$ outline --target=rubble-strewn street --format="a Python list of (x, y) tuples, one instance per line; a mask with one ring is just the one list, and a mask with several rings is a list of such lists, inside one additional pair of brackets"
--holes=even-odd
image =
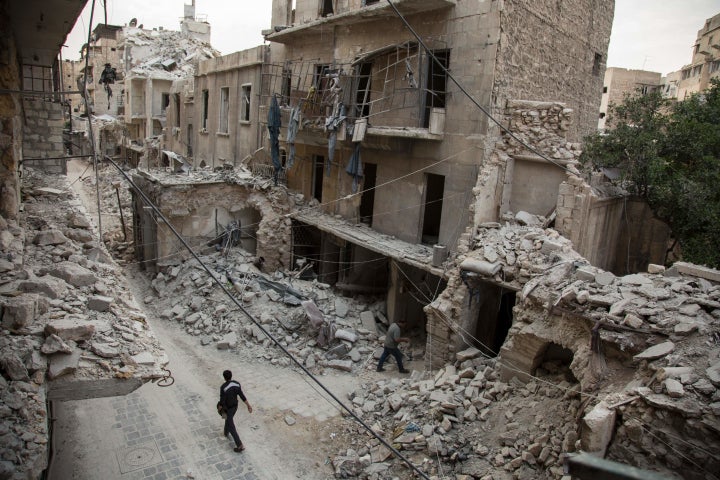
[[(695, 478), (713, 478), (709, 462), (719, 434), (712, 419), (717, 413), (718, 325), (720, 289), (704, 277), (704, 270), (679, 264), (670, 271), (655, 266), (652, 273), (618, 277), (591, 267), (551, 230), (524, 224), (542, 221), (525, 216), (521, 225), (508, 217), (505, 224), (485, 224), (475, 237), (476, 249), (468, 251), (464, 261), (504, 262), (504, 278), (488, 278), (520, 291), (513, 322), (501, 359), (489, 358), (469, 344), (437, 372), (424, 371), (427, 343), (424, 332), (413, 330), (408, 354), (412, 376), (402, 377), (392, 365), (386, 373), (374, 372), (386, 323), (383, 300), (367, 296), (342, 297), (321, 282), (299, 279), (296, 272), (261, 273), (253, 264), (254, 257), (238, 248), (220, 251), (200, 245), (201, 259), (242, 304), (306, 369), (345, 391), (340, 396), (364, 421), (429, 475), (443, 478), (452, 472), (458, 478), (562, 478), (563, 456), (586, 446), (607, 450), (612, 459), (662, 458), (667, 465), (689, 464)], [(213, 382), (224, 362), (237, 365), (251, 398), (281, 389), (279, 397), (263, 401), (262, 414), (271, 420), (257, 429), (290, 428), (287, 453), (309, 441), (323, 447), (297, 454), (316, 464), (315, 473), (306, 470), (303, 478), (325, 478), (333, 473), (321, 465), (327, 455), (337, 478), (405, 478), (408, 468), (350, 418), (339, 420), (336, 410), (316, 393), (303, 394), (305, 408), (294, 400), (307, 383), (287, 382), (303, 374), (224, 294), (194, 259), (168, 264), (152, 279), (139, 272), (131, 277), (147, 317), (185, 352), (168, 366), (176, 362), (209, 376), (196, 394), (205, 398), (206, 420), (212, 422)], [(541, 360), (529, 382), (517, 349), (522, 344), (532, 345), (540, 339), (552, 339), (559, 349)], [(682, 439), (689, 427), (699, 429), (704, 442), (689, 450)], [(596, 324), (599, 350), (583, 340)], [(436, 300), (440, 312), (452, 291), (453, 278), (447, 291)], [(277, 368), (275, 374), (258, 376), (258, 369)], [(322, 323), (311, 322), (314, 311), (322, 313)], [(472, 345), (471, 334), (457, 332)], [(547, 312), (562, 316), (551, 323)], [(655, 469), (660, 465), (648, 461), (646, 468)], [(112, 181), (102, 188), (113, 190)]]

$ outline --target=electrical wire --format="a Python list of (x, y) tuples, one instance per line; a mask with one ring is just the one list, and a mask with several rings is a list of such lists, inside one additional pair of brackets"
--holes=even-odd
[(143, 200), (168, 227), (193, 257), (238, 308), (249, 319), (292, 361), (310, 378), (321, 388), (357, 422), (407, 465), (424, 479), (430, 480), (428, 476), (417, 467), (399, 451), (378, 434), (338, 398), (297, 359), (251, 314), (245, 308), (240, 302), (219, 280), (210, 269), (187, 243), (155, 205), (121, 168), (112, 158), (106, 156), (105, 159), (114, 165), (118, 170), (128, 181)]

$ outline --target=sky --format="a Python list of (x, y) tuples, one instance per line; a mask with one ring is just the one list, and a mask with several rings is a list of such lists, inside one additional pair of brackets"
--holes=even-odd
[[(615, 14), (609, 48), (607, 66), (654, 71), (664, 74), (674, 71), (691, 62), (692, 46), (706, 19), (720, 13), (720, 0), (615, 0)], [(224, 55), (263, 44), (261, 30), (270, 28), (270, 16), (272, 0), (196, 0), (196, 15), (206, 15), (211, 27), (211, 44)], [(108, 24), (123, 25), (135, 17), (145, 28), (162, 27), (173, 30), (179, 30), (179, 22), (183, 14), (183, 5), (187, 0), (104, 0), (107, 4)], [(64, 59), (78, 59), (81, 46), (87, 41), (88, 25), (93, 0), (89, 0), (85, 9), (68, 38), (62, 53)], [(93, 26), (104, 21), (103, 0), (96, 0)]]

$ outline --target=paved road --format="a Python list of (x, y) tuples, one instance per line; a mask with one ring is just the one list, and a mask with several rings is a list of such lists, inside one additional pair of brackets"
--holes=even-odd
[[(261, 363), (240, 363), (238, 354), (200, 346), (198, 339), (187, 335), (175, 325), (156, 320), (152, 322), (153, 329), (162, 341), (170, 359), (169, 367), (175, 379), (174, 385), (163, 388), (149, 383), (128, 396), (56, 403), (53, 414), (55, 435), (54, 453), (49, 480), (93, 480), (97, 479), (158, 480), (189, 478), (188, 473), (197, 479), (247, 479), (329, 478), (331, 472), (320, 449), (307, 449), (307, 443), (317, 441), (306, 425), (339, 418), (339, 411), (329, 403), (299, 374), (288, 369)], [(217, 391), (222, 382), (221, 371), (229, 367), (240, 381), (255, 411), (251, 415), (241, 407), (236, 417), (236, 426), (248, 450), (240, 454), (233, 452), (233, 442), (222, 436), (222, 420), (215, 411)], [(357, 380), (348, 374), (339, 373), (321, 377), (341, 399), (355, 387)], [(298, 418), (298, 424), (289, 427), (283, 419), (288, 413)]]

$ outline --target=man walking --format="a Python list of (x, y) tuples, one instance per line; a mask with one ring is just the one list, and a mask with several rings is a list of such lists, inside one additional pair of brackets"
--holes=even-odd
[(409, 342), (409, 339), (405, 337), (401, 337), (401, 328), (406, 326), (406, 321), (399, 321), (399, 322), (391, 324), (385, 337), (384, 348), (377, 367), (377, 371), (380, 372), (384, 371), (383, 365), (388, 356), (392, 354), (396, 360), (398, 367), (400, 373), (409, 373), (409, 371), (404, 369), (402, 362), (402, 354), (397, 346), (401, 342)]
[(224, 370), (223, 375), (225, 382), (220, 388), (220, 404), (225, 408), (226, 414), (224, 429), (224, 436), (231, 435), (236, 445), (234, 452), (242, 452), (245, 448), (238, 435), (233, 419), (238, 407), (238, 396), (246, 404), (248, 412), (252, 414), (252, 408), (242, 391), (241, 386), (237, 381), (232, 380), (232, 373), (228, 370)]

